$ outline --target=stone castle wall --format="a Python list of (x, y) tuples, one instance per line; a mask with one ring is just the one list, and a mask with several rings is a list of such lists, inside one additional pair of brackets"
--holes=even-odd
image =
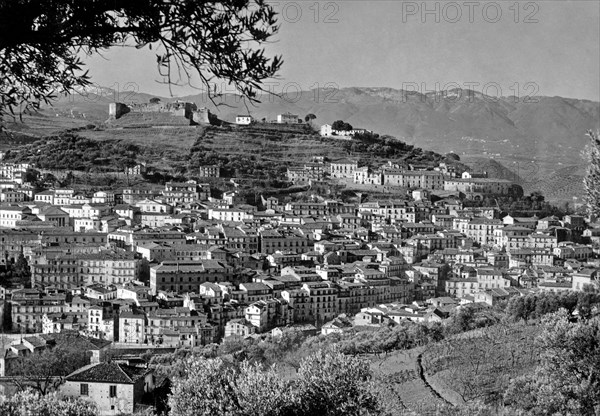
[(137, 113), (143, 113), (166, 112), (178, 117), (182, 117), (188, 119), (191, 123), (202, 124), (210, 124), (210, 111), (204, 107), (198, 109), (195, 103), (178, 101), (171, 103), (132, 103), (128, 105), (123, 103), (109, 103), (109, 119), (118, 119), (123, 115), (130, 112)]
[(128, 106), (132, 112), (168, 112), (173, 114), (173, 115), (185, 117), (191, 120), (192, 113), (198, 109), (195, 103), (177, 101), (172, 103), (133, 103)]
[(109, 119), (117, 119), (121, 117), (123, 115), (131, 111), (129, 107), (126, 104), (122, 103), (110, 103), (109, 106)]

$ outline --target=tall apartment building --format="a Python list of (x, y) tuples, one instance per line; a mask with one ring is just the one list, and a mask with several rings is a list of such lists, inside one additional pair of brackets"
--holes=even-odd
[(204, 260), (200, 261), (164, 261), (160, 264), (150, 268), (150, 286), (151, 292), (154, 296), (160, 291), (173, 291), (182, 293), (189, 292), (200, 293), (200, 285), (207, 282), (214, 282), (227, 281), (230, 276), (231, 268), (224, 264), (214, 260)]

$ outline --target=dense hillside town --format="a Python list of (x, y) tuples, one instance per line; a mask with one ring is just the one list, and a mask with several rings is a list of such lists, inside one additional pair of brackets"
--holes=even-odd
[(276, 2), (265, 0), (174, 1), (152, 0), (141, 2), (38, 0), (0, 2), (0, 416), (600, 416), (600, 134), (598, 4), (593, 2), (377, 2), (355, 1)]
[[(197, 178), (156, 184), (147, 178), (147, 163), (126, 166), (122, 188), (93, 189), (45, 183), (39, 168), (31, 163), (0, 162), (2, 204), (0, 208), (0, 272), (3, 336), (0, 376), (10, 387), (22, 373), (23, 357), (52, 348), (66, 336), (83, 336), (79, 349), (90, 355), (69, 371), (59, 389), (62, 395), (93, 398), (103, 414), (132, 411), (146, 405), (142, 395), (163, 387), (150, 367), (131, 364), (141, 352), (164, 353), (205, 348), (231, 338), (269, 339), (293, 329), (308, 334), (338, 334), (352, 328), (382, 328), (409, 323), (449, 323), (464, 307), (491, 308), (532, 294), (582, 292), (598, 286), (600, 226), (584, 215), (538, 216), (540, 209), (525, 217), (501, 209), (498, 198), (523, 199), (522, 190), (515, 183), (444, 161), (432, 164), (390, 160), (380, 166), (362, 165), (358, 159), (316, 156), (287, 169), (287, 180), (296, 193), (258, 196), (253, 204), (237, 190), (238, 184), (217, 165), (199, 166)], [(297, 115), (279, 116), (271, 128), (303, 123)], [(373, 132), (355, 131), (337, 136), (326, 127), (330, 137), (353, 141)], [(242, 115), (231, 128), (247, 128), (258, 123)], [(349, 189), (344, 198), (330, 197), (328, 189)], [(102, 391), (107, 382), (111, 391)]]

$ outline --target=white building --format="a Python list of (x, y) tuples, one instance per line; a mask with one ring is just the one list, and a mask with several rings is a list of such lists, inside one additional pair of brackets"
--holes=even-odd
[(79, 369), (67, 376), (65, 382), (60, 389), (60, 394), (64, 396), (78, 398), (95, 402), (101, 416), (125, 414), (130, 414), (134, 412), (135, 405), (142, 401), (142, 396), (146, 393), (152, 393), (154, 386), (153, 370), (140, 367), (135, 367), (113, 362), (103, 362), (86, 366)]
[(330, 165), (330, 174), (332, 178), (345, 179), (349, 179), (354, 180), (355, 172), (358, 168), (358, 162), (353, 160), (345, 159), (340, 159), (342, 160), (332, 161)]
[(372, 133), (372, 131), (360, 128), (356, 128), (351, 130), (333, 130), (332, 125), (326, 124), (321, 126), (320, 131), (320, 136), (353, 136), (359, 134)]
[(13, 206), (0, 206), (0, 227), (13, 228), (15, 227), (17, 222), (22, 220), (31, 214), (31, 210), (27, 207)]
[(282, 124), (298, 124), (299, 119), (298, 115), (287, 112), (287, 113), (277, 115), (277, 123)]
[(320, 135), (323, 136), (332, 136), (333, 134), (332, 126), (328, 124), (324, 124), (326, 125), (322, 125), (320, 129)]
[(247, 211), (237, 209), (217, 208), (207, 210), (209, 219), (214, 219), (219, 221), (230, 222), (242, 222), (245, 220), (253, 220), (253, 215), (246, 212)]
[(106, 191), (98, 191), (93, 194), (92, 201), (93, 204), (114, 204), (115, 202), (115, 196), (114, 192)]
[(236, 118), (236, 124), (241, 125), (249, 125), (251, 124), (253, 120), (252, 116), (248, 115), (237, 115)]

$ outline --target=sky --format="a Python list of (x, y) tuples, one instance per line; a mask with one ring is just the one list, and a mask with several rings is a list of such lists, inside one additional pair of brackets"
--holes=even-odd
[[(317, 87), (388, 87), (426, 92), (458, 87), (467, 88), (493, 96), (528, 95), (559, 96), (600, 101), (600, 2), (595, 0), (495, 1), (368, 1), (348, 0), (326, 1), (273, 1), (274, 8), (280, 13), (281, 28), (273, 43), (267, 45), (267, 53), (282, 55), (284, 62), (279, 79), (270, 85), (277, 92), (296, 89), (307, 90)], [(138, 91), (163, 96), (170, 96), (168, 87), (157, 82), (161, 79), (155, 66), (155, 50), (116, 47), (85, 59), (95, 84), (120, 90), (131, 89), (132, 82)], [(198, 93), (188, 87), (173, 89), (174, 96)]]

